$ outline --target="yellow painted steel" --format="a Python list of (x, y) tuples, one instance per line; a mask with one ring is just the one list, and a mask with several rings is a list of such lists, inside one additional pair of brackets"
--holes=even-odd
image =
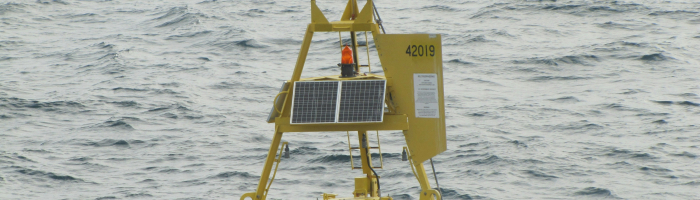
[[(410, 165), (420, 185), (420, 200), (439, 200), (441, 193), (431, 188), (422, 162), (446, 150), (444, 103), (442, 77), (441, 35), (417, 34), (396, 34), (392, 35), (380, 34), (379, 27), (374, 21), (374, 9), (372, 0), (368, 0), (360, 11), (356, 0), (349, 0), (340, 21), (329, 22), (316, 4), (316, 0), (311, 0), (311, 23), (308, 24), (297, 60), (291, 78), (274, 99), (270, 122), (275, 124), (274, 136), (261, 174), (257, 189), (253, 192), (243, 194), (240, 199), (265, 200), (281, 160), (277, 155), (283, 133), (290, 132), (320, 132), (343, 131), (349, 135), (349, 131), (357, 131), (362, 169), (364, 177), (356, 178), (355, 190), (351, 198), (337, 198), (335, 194), (322, 194), (323, 200), (394, 200), (388, 196), (381, 196), (379, 177), (371, 170), (373, 169), (367, 131), (377, 131), (377, 142), (382, 162), (378, 130), (399, 130), (403, 131), (408, 147)], [(299, 124), (290, 124), (292, 90), (295, 81), (320, 81), (322, 80), (386, 80), (386, 109), (382, 122), (376, 123)], [(336, 32), (348, 32), (352, 33), (353, 53), (357, 52), (355, 32), (365, 32), (365, 39), (368, 40), (367, 33), (371, 31), (385, 75), (365, 74), (349, 78), (340, 78), (339, 74), (328, 76), (300, 79), (313, 37), (315, 32)], [(437, 94), (436, 100), (439, 106), (434, 117), (417, 116), (415, 103), (414, 74), (434, 74)], [(413, 56), (405, 50), (413, 45), (424, 45), (427, 49), (431, 44), (431, 56), (424, 56), (429, 51), (423, 50), (422, 56)], [(369, 52), (369, 41), (367, 41), (367, 52)], [(278, 163), (273, 171), (274, 162)], [(354, 148), (349, 144), (350, 152)], [(282, 155), (281, 148), (278, 155)]]
[(280, 143), (283, 132), (279, 132), (277, 127), (273, 138), (272, 143), (269, 150), (258, 186), (256, 191), (254, 192), (243, 194), (240, 199), (243, 200), (248, 197), (254, 200), (265, 200), (266, 191), (266, 187), (269, 180), (269, 176), (272, 168), (272, 165), (275, 160), (275, 154)]
[(280, 151), (276, 160), (274, 161), (277, 163), (274, 170), (273, 175), (270, 179), (268, 184), (263, 195), (263, 198), (261, 199), (265, 199), (266, 198), (270, 188), (275, 178), (277, 170), (281, 161), (281, 158), (283, 154), (283, 150), (286, 145), (288, 145), (288, 142), (283, 142), (282, 147), (281, 145)]
[(367, 61), (368, 73), (371, 73), (371, 67), (369, 46), (370, 48), (369, 43), (368, 36), (366, 31), (364, 32), (365, 38), (365, 45), (366, 49)]
[(414, 175), (417, 179), (421, 187), (420, 200), (442, 200), (441, 195), (439, 191), (430, 188), (429, 180), (425, 171), (424, 166), (421, 162), (416, 163), (410, 150), (408, 147), (403, 147), (404, 151), (407, 152), (409, 164), (410, 164)]
[[(416, 162), (423, 162), (446, 150), (446, 141), (445, 118), (442, 70), (441, 43), (441, 36), (437, 34), (381, 34), (374, 37), (375, 41), (384, 72), (388, 81), (387, 88), (387, 99), (391, 100), (396, 108), (396, 114), (406, 114), (411, 125), (411, 129), (404, 131), (407, 144)], [(416, 115), (414, 92), (414, 77), (416, 73), (425, 74), (435, 74), (437, 78), (437, 91), (439, 110), (439, 118), (421, 118)], [(425, 46), (434, 48), (433, 56), (429, 56), (414, 52), (421, 49), (413, 45)], [(407, 53), (409, 47), (411, 52)]]
[[(367, 132), (365, 131), (358, 131), (358, 138), (360, 146), (360, 152), (362, 164), (362, 169), (364, 174), (367, 174), (368, 178), (372, 176), (372, 169), (371, 171), (372, 163), (370, 162), (365, 162), (368, 160), (372, 161), (371, 160), (371, 154), (368, 153), (369, 145), (368, 147)], [(370, 186), (370, 193), (375, 192), (376, 188), (371, 188)], [(363, 146), (362, 143), (367, 144), (367, 146)]]
[(351, 144), (350, 139), (349, 131), (346, 131), (347, 136), (348, 140), (348, 146), (350, 158), (351, 165), (351, 169), (352, 169), (356, 168), (354, 166), (354, 160), (352, 152), (352, 148)]
[(355, 189), (353, 193), (354, 195), (354, 197), (365, 197), (368, 195), (369, 187), (369, 181), (367, 177), (356, 177), (355, 180)]
[(383, 169), (384, 165), (383, 167), (383, 156), (381, 150), (381, 145), (379, 137), (379, 133), (380, 132), (376, 131), (377, 141), (377, 148), (379, 152), (380, 160), (380, 165), (379, 167), (375, 167), (376, 170), (376, 168)]
[(379, 130), (409, 130), (409, 125), (407, 121), (407, 117), (404, 115), (389, 115), (385, 114), (383, 122), (379, 123), (355, 123), (351, 124), (347, 123), (337, 124), (315, 124), (293, 125), (290, 124), (290, 119), (287, 117), (278, 117), (275, 121), (276, 125), (280, 127), (279, 130), (282, 132), (320, 132), (343, 131), (356, 131)]

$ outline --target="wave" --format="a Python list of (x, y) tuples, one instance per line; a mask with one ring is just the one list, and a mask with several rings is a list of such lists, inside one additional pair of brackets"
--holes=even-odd
[(259, 176), (248, 174), (250, 173), (244, 172), (232, 171), (234, 172), (224, 172), (208, 177), (211, 179), (226, 179), (235, 177), (244, 178), (249, 178), (253, 179), (254, 178), (259, 178)]
[(657, 124), (668, 124), (668, 122), (662, 119), (661, 120), (657, 120), (650, 123)]
[(430, 6), (425, 6), (420, 8), (419, 10), (426, 10), (444, 12), (455, 12), (460, 11), (462, 10), (458, 9), (448, 6), (444, 5), (434, 5)]
[(244, 16), (256, 18), (259, 18), (264, 16), (263, 13), (267, 13), (263, 10), (259, 9), (251, 9), (246, 12), (240, 13), (239, 14), (240, 16)]
[[(382, 153), (382, 158), (386, 159), (387, 158), (391, 159), (392, 158), (398, 158), (402, 155), (399, 153)], [(373, 159), (375, 158), (379, 158), (379, 154), (377, 153), (371, 153), (371, 155)]]
[(476, 78), (464, 78), (466, 79), (462, 79), (462, 81), (468, 81), (470, 82), (484, 84), (494, 86), (504, 86), (500, 84), (490, 81), (480, 79)]
[[(84, 111), (87, 107), (82, 104), (77, 102), (71, 101), (54, 101), (44, 102), (33, 100), (22, 99), (18, 98), (11, 97), (9, 98), (0, 98), (0, 108), (4, 108), (15, 111), (27, 111), (27, 109), (35, 109), (40, 110), (46, 112), (69, 113), (76, 113)], [(2, 115), (8, 118), (11, 118), (11, 116), (7, 115)], [(22, 113), (14, 113), (20, 115)]]
[(93, 129), (101, 129), (122, 130), (135, 130), (131, 124), (131, 123), (135, 123), (142, 122), (139, 118), (133, 117), (113, 117), (108, 120), (101, 123), (93, 124), (82, 128)]
[(189, 7), (184, 6), (182, 7), (173, 7), (163, 13), (161, 11), (161, 15), (150, 20), (160, 24), (154, 27), (160, 28), (169, 27), (176, 28), (180, 26), (186, 26), (194, 24), (200, 24), (199, 17), (207, 17), (200, 13), (193, 13), (189, 12)]
[(262, 90), (268, 89), (266, 90), (273, 89), (280, 89), (271, 86), (265, 85), (254, 85), (249, 83), (247, 84), (243, 84), (245, 83), (241, 82), (235, 81), (237, 82), (221, 82), (217, 84), (211, 85), (210, 87), (214, 89), (264, 89)]
[(416, 176), (411, 172), (404, 172), (396, 170), (394, 171), (387, 171), (381, 174), (381, 177), (389, 179), (399, 178), (401, 177), (406, 178), (410, 178)]
[(156, 94), (154, 95), (163, 94), (167, 94), (171, 95), (180, 94), (179, 92), (174, 91), (171, 89), (156, 89), (150, 88), (142, 89), (138, 88), (134, 88), (116, 87), (118, 88), (113, 88), (112, 91), (117, 92), (146, 92), (149, 94)]
[(477, 34), (471, 35), (473, 34), (463, 35), (451, 34), (443, 36), (443, 46), (453, 46), (474, 45), (483, 43), (487, 43), (498, 42), (494, 38), (504, 37), (502, 36), (514, 37), (500, 31), (491, 30), (487, 33), (483, 34)]
[(552, 127), (553, 128), (559, 130), (565, 130), (563, 131), (571, 130), (579, 132), (586, 132), (596, 130), (600, 130), (605, 129), (605, 127), (601, 125), (595, 123), (591, 123), (585, 120), (581, 120), (583, 121), (574, 122), (563, 124), (559, 124)]
[[(44, 57), (61, 56), (66, 61), (70, 61), (78, 63), (83, 66), (75, 68), (79, 70), (76, 74), (76, 76), (84, 76), (92, 73), (113, 75), (122, 73), (137, 69), (135, 66), (126, 64), (130, 62), (129, 58), (125, 58), (124, 55), (129, 55), (129, 52), (133, 49), (118, 49), (117, 45), (101, 42), (82, 48), (76, 49), (68, 53), (41, 55), (37, 57)], [(141, 39), (136, 37), (131, 38), (132, 39)]]
[(132, 193), (125, 195), (125, 197), (130, 198), (146, 198), (153, 197), (153, 195), (146, 193), (140, 192), (142, 193)]
[(498, 163), (507, 162), (507, 161), (495, 155), (492, 155), (486, 158), (474, 160), (468, 162), (465, 164), (472, 165), (494, 165)]
[[(494, 40), (490, 40), (486, 39), (484, 35), (478, 35), (473, 37), (472, 37), (466, 40), (467, 43), (471, 43), (486, 42), (495, 42)], [(468, 37), (472, 36), (470, 35), (466, 36)]]
[(675, 20), (687, 20), (688, 23), (692, 24), (696, 24), (700, 23), (700, 18), (692, 19), (693, 17), (697, 17), (699, 12), (695, 11), (681, 10), (676, 10), (670, 11), (665, 10), (661, 11), (655, 11), (648, 14), (649, 16), (658, 17), (662, 17), (669, 18)]
[(76, 178), (72, 176), (66, 175), (61, 175), (51, 172), (47, 172), (39, 170), (35, 170), (17, 166), (13, 166), (10, 168), (15, 168), (18, 170), (14, 170), (17, 172), (21, 174), (43, 178), (47, 178), (53, 180), (63, 181), (68, 182), (84, 182), (82, 179)]
[(700, 105), (700, 103), (696, 103), (691, 101), (656, 101), (652, 100), (652, 102), (659, 104), (666, 105), (675, 105), (690, 106), (699, 107)]
[(685, 157), (694, 159), (699, 157), (698, 156), (698, 155), (685, 151), (684, 152), (676, 154), (671, 154), (672, 156)]
[[(0, 57), (0, 61), (8, 61), (17, 59), (17, 57), (3, 56), (4, 57)], [(1, 44), (0, 47), (2, 47)]]
[(515, 64), (533, 64), (546, 65), (557, 66), (561, 64), (582, 65), (589, 66), (593, 66), (592, 62), (593, 63), (601, 61), (599, 57), (594, 55), (573, 55), (569, 56), (565, 56), (557, 58), (552, 59), (548, 58), (529, 58), (526, 60), (519, 60), (511, 61)]
[(548, 100), (560, 103), (572, 103), (581, 102), (580, 100), (573, 96), (564, 96), (566, 97), (562, 97), (554, 99), (548, 99)]
[[(133, 144), (138, 144), (145, 143), (145, 142), (138, 140), (133, 140), (113, 139), (102, 139), (104, 140), (96, 141), (92, 141), (72, 140), (68, 142), (71, 143), (83, 146), (102, 147), (108, 147), (112, 146), (119, 147), (130, 147), (130, 143)], [(86, 158), (80, 157), (82, 158), (73, 158), (81, 160), (81, 159), (88, 160), (92, 158)], [(73, 159), (70, 160), (74, 161)]]
[(670, 58), (660, 53), (656, 53), (654, 54), (650, 54), (641, 56), (640, 60), (647, 61), (662, 61), (667, 60)]
[(649, 24), (648, 24), (641, 22), (618, 23), (612, 21), (608, 21), (608, 22), (601, 23), (597, 23), (596, 26), (597, 26), (604, 29), (613, 29), (634, 30), (645, 30), (653, 26), (657, 26), (659, 25), (653, 23)]
[(214, 32), (213, 31), (207, 30), (206, 31), (190, 32), (182, 34), (169, 36), (164, 40), (171, 40), (184, 39), (188, 39), (200, 37), (205, 37), (210, 35)]
[(138, 107), (139, 104), (137, 102), (133, 101), (115, 101), (113, 102), (106, 102), (108, 103), (116, 105), (120, 107), (131, 107), (135, 108)]
[(254, 39), (244, 39), (246, 40), (228, 41), (220, 41), (210, 42), (211, 45), (227, 51), (240, 50), (246, 50), (251, 48), (255, 49), (264, 48), (270, 47), (269, 46), (261, 43)]
[(689, 181), (691, 182), (683, 183), (683, 185), (697, 186), (700, 186), (700, 181)]
[(447, 61), (447, 63), (451, 63), (465, 65), (470, 65), (474, 64), (474, 63), (466, 61), (459, 59), (454, 59)]
[(456, 191), (456, 190), (444, 187), (440, 187), (440, 192), (443, 197), (443, 199), (447, 199), (464, 200), (483, 199), (490, 199), (482, 196), (476, 195), (463, 194)]
[(646, 153), (638, 151), (634, 151), (630, 150), (613, 148), (614, 149), (610, 149), (602, 155), (609, 157), (614, 157), (630, 159), (651, 160), (656, 159), (656, 157), (648, 153)]
[(592, 3), (572, 4), (568, 2), (562, 3), (557, 3), (555, 0), (550, 3), (540, 3), (543, 1), (527, 2), (515, 4), (511, 3), (497, 3), (481, 8), (475, 15), (471, 16), (472, 19), (477, 18), (497, 18), (496, 14), (504, 12), (512, 13), (513, 12), (552, 12), (563, 13), (578, 16), (594, 17), (597, 16), (606, 16), (614, 14), (619, 14), (635, 12), (640, 13), (648, 12), (651, 9), (641, 4), (627, 4), (616, 1), (612, 3), (605, 3), (601, 2)]
[(534, 178), (545, 180), (551, 180), (559, 178), (559, 177), (553, 175), (549, 175), (539, 171), (533, 170), (523, 170), (522, 172), (527, 175)]
[(348, 155), (342, 155), (337, 154), (333, 155), (330, 155), (318, 157), (313, 159), (309, 160), (309, 162), (316, 163), (349, 163), (350, 161), (350, 156)]
[[(24, 46), (25, 42), (21, 41), (9, 40), (0, 40), (0, 48), (5, 47), (20, 47)], [(7, 56), (3, 56), (3, 57), (14, 58), (14, 57)]]
[(36, 2), (40, 4), (49, 5), (56, 3), (57, 4), (68, 5), (70, 4), (62, 0), (37, 0)]
[(300, 147), (290, 151), (290, 154), (293, 155), (316, 155), (320, 153), (320, 152), (317, 148), (311, 147), (307, 147), (303, 146), (301, 147)]
[(327, 168), (323, 166), (305, 166), (301, 168), (301, 170), (306, 171), (311, 171), (316, 172), (325, 171)]
[(411, 195), (407, 194), (400, 194), (398, 195), (389, 195), (393, 198), (391, 199), (400, 200), (414, 200), (414, 199)]
[[(301, 44), (302, 44), (303, 41), (298, 39), (292, 38), (279, 38), (275, 39), (271, 39), (266, 42), (278, 45), (292, 45), (296, 47), (297, 46)], [(370, 41), (370, 43), (373, 43), (373, 41)]]
[(0, 16), (3, 15), (5, 15), (7, 13), (18, 13), (27, 12), (23, 9), (29, 5), (21, 3), (7, 2), (9, 3), (1, 4), (0, 5)]
[(611, 3), (605, 3), (581, 4), (554, 4), (541, 7), (538, 9), (548, 10), (566, 13), (581, 16), (604, 16), (610, 14), (616, 14), (634, 12), (645, 12), (651, 9), (641, 4), (633, 4), (635, 3), (627, 4), (616, 1)]
[(598, 198), (616, 198), (609, 189), (593, 187), (588, 187), (574, 193), (574, 195), (579, 196), (590, 196)]
[(537, 82), (556, 81), (563, 81), (580, 80), (584, 80), (591, 79), (590, 77), (570, 76), (538, 76), (528, 79), (528, 81)]
[(645, 167), (640, 167), (639, 169), (643, 171), (656, 172), (671, 172), (673, 171), (668, 169), (662, 168)]
[(116, 128), (130, 130), (134, 130), (134, 128), (129, 124), (121, 120), (118, 120), (114, 121), (107, 121), (97, 127), (103, 127)]

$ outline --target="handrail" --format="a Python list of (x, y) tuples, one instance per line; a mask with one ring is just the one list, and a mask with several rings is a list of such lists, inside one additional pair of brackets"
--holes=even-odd
[(283, 113), (277, 108), (277, 104), (276, 103), (278, 98), (280, 94), (287, 93), (289, 92), (287, 91), (281, 91), (283, 92), (279, 92), (275, 97), (273, 100), (273, 106), (275, 110), (276, 111), (281, 114)]

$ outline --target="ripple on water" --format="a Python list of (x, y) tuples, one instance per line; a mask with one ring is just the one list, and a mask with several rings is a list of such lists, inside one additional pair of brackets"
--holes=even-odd
[(604, 188), (591, 187), (587, 187), (574, 193), (574, 195), (579, 196), (586, 196), (598, 198), (617, 198), (611, 193), (613, 192), (609, 190)]
[(443, 197), (443, 199), (448, 199), (463, 200), (482, 199), (487, 199), (487, 198), (477, 195), (462, 194), (457, 191), (453, 189), (442, 187), (440, 189), (441, 194)]
[(623, 158), (627, 158), (645, 160), (651, 160), (656, 159), (656, 157), (648, 153), (637, 151), (632, 151), (630, 150), (613, 148), (604, 153), (605, 156)]
[(329, 155), (317, 157), (310, 160), (309, 161), (309, 162), (314, 163), (343, 163), (350, 162), (350, 156), (348, 155), (340, 154), (337, 154), (333, 155)]
[(224, 178), (226, 179), (235, 177), (246, 178), (257, 178), (260, 176), (252, 175), (246, 172), (233, 171), (231, 172), (223, 172), (213, 176), (208, 177), (211, 179), (219, 179)]
[(81, 179), (79, 179), (72, 176), (66, 175), (60, 175), (52, 172), (48, 172), (37, 170), (30, 169), (16, 166), (11, 167), (14, 168), (20, 168), (15, 171), (17, 172), (25, 175), (39, 177), (44, 178), (48, 178), (54, 180), (72, 182), (85, 182)]

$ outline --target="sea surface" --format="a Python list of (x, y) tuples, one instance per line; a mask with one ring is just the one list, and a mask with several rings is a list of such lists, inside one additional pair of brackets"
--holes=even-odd
[[(0, 0), (0, 199), (239, 199), (243, 193), (255, 191), (275, 126), (265, 121), (282, 82), (290, 79), (306, 27), (310, 20), (309, 0)], [(442, 33), (448, 150), (433, 159), (445, 200), (498, 199), (700, 199), (700, 2), (692, 0), (645, 1), (541, 0), (407, 0), (375, 0), (387, 33)], [(283, 159), (267, 199), (314, 200), (325, 192), (348, 198), (354, 189), (353, 177), (363, 176), (360, 170), (351, 170), (346, 132), (324, 133), (287, 133), (282, 139), (290, 143), (291, 159)], [(400, 131), (379, 132), (384, 168), (380, 170), (382, 194), (398, 200), (418, 199), (419, 186), (407, 162), (401, 162), (401, 149), (406, 144)], [(312, 43), (303, 77), (341, 74), (335, 65), (341, 60), (337, 33), (316, 33)], [(317, 4), (331, 21), (340, 19), (346, 0), (317, 0)], [(372, 73), (383, 74), (374, 48), (369, 57)], [(429, 179), (434, 186), (432, 169), (426, 161)], [(356, 135), (351, 134), (351, 145), (357, 145)], [(363, 64), (367, 58), (365, 52), (359, 52)]]

